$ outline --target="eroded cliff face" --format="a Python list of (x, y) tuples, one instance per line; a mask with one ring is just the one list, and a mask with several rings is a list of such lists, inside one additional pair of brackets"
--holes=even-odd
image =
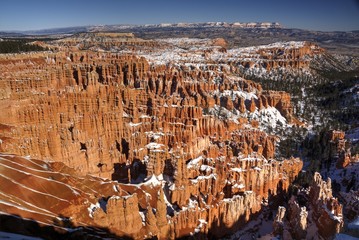
[(311, 189), (309, 194), (311, 202), (313, 206), (313, 218), (316, 222), (318, 229), (318, 233), (322, 236), (326, 238), (332, 236), (337, 233), (339, 233), (344, 223), (343, 221), (342, 206), (337, 199), (333, 197), (332, 193), (331, 184), (331, 179), (326, 180), (328, 181), (323, 181), (321, 176), (319, 173), (315, 173), (314, 178), (314, 182)]
[[(71, 173), (88, 179), (90, 175), (119, 181), (109, 183), (114, 191), (100, 191), (85, 200), (79, 198), (82, 208), (77, 208), (75, 203), (70, 209), (63, 207), (52, 209), (47, 201), (38, 201), (54, 215), (62, 214), (71, 218), (77, 226), (85, 224), (103, 227), (120, 236), (130, 236), (137, 239), (156, 236), (162, 239), (175, 238), (197, 234), (203, 234), (220, 237), (235, 231), (261, 210), (263, 200), (287, 189), (302, 168), (302, 161), (293, 158), (281, 161), (274, 159), (276, 136), (268, 135), (263, 129), (279, 122), (283, 125), (300, 124), (293, 116), (289, 95), (283, 92), (263, 91), (260, 85), (237, 76), (234, 68), (217, 64), (195, 67), (180, 61), (165, 65), (148, 61), (143, 57), (108, 52), (74, 51), (67, 47), (68, 52), (8, 55), (0, 56), (1, 111), (0, 120), (0, 151), (45, 160), (60, 162), (73, 169)], [(24, 216), (30, 211), (16, 211), (6, 203), (6, 213)], [(60, 192), (53, 191), (56, 200), (68, 198)], [(9, 162), (25, 161), (17, 156)], [(35, 199), (43, 193), (32, 191)], [(91, 181), (101, 183), (101, 179), (93, 177)], [(9, 181), (9, 185), (20, 186), (17, 182)], [(84, 214), (83, 208), (90, 208), (89, 213)], [(95, 184), (93, 188), (102, 188)]]
[[(317, 55), (324, 53), (324, 49), (313, 43), (307, 42), (287, 42), (285, 43), (275, 43), (273, 44), (255, 47), (251, 47), (240, 49), (239, 52), (243, 57), (244, 54), (247, 58), (247, 62), (246, 60), (241, 60), (241, 65), (246, 68), (262, 68), (268, 71), (281, 68), (292, 69), (308, 69), (310, 65), (311, 58)], [(238, 53), (233, 51), (234, 55)]]
[[(78, 52), (66, 54), (50, 54), (6, 56), (0, 61), (3, 69), (1, 85), (6, 92), (1, 101), (2, 114), (0, 118), (2, 125), (2, 151), (60, 161), (82, 173), (89, 173), (126, 182), (137, 179), (141, 173), (146, 175), (161, 174), (165, 165), (165, 160), (170, 158), (174, 151), (183, 151), (184, 161), (198, 157), (206, 150), (209, 158), (216, 158), (221, 150), (223, 154), (236, 156), (240, 153), (247, 154), (257, 152), (267, 158), (273, 158), (275, 138), (247, 125), (249, 113), (269, 109), (283, 114), (289, 121), (292, 117), (290, 99), (288, 94), (281, 92), (266, 92), (261, 90), (260, 85), (240, 78), (228, 79), (220, 72), (158, 67), (150, 69), (146, 59), (107, 53)], [(230, 145), (230, 150), (221, 149), (223, 144)], [(149, 161), (145, 167), (143, 160)], [(232, 140), (227, 144), (222, 142)]]

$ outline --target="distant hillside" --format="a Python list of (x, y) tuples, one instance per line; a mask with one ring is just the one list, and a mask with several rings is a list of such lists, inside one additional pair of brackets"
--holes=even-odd
[(345, 55), (359, 56), (359, 31), (343, 32), (327, 32), (285, 28), (280, 23), (244, 23), (209, 22), (205, 23), (168, 23), (158, 24), (136, 25), (123, 24), (113, 25), (101, 25), (85, 26), (62, 28), (17, 32), (13, 33), (4, 32), (0, 33), (0, 38), (18, 37), (35, 38), (61, 38), (72, 34), (88, 32), (113, 32), (124, 33), (133, 32), (137, 38), (147, 39), (179, 37), (204, 38), (223, 38), (229, 43), (229, 47), (243, 47), (261, 45), (282, 41), (305, 41), (316, 42), (322, 47), (327, 49), (332, 53), (347, 54)]
[(0, 38), (7, 38), (20, 37), (24, 37), (24, 34), (15, 32), (0, 32)]

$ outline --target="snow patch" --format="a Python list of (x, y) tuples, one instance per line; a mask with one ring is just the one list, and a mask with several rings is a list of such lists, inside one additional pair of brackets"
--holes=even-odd
[(145, 133), (147, 136), (156, 140), (163, 136), (164, 136), (166, 135), (162, 132), (155, 132), (149, 131), (151, 132), (145, 132)]
[(245, 188), (245, 185), (243, 183), (239, 184), (237, 184), (237, 183), (233, 185), (232, 188), (243, 189)]
[(211, 172), (214, 168), (208, 165), (203, 165), (205, 164), (201, 165), (200, 170), (200, 171), (207, 172)]
[(147, 149), (153, 150), (162, 148), (164, 145), (162, 144), (157, 143), (153, 142), (150, 143), (146, 145)]
[(202, 219), (198, 219), (199, 223), (200, 222), (198, 226), (196, 227), (194, 231), (196, 232), (194, 233), (199, 233), (204, 226), (205, 225), (207, 225), (208, 224), (206, 220)]
[(99, 208), (100, 208), (100, 203), (98, 202), (95, 204), (90, 203), (92, 204), (87, 208), (89, 212), (89, 217), (92, 218), (93, 218), (93, 215), (96, 209)]
[(245, 171), (241, 168), (231, 168), (230, 171), (241, 173), (243, 171)]
[(265, 128), (270, 127), (274, 129), (278, 126), (283, 127), (287, 125), (287, 121), (276, 108), (272, 107), (268, 107), (268, 108), (261, 109), (260, 111), (256, 110), (255, 112), (249, 114), (249, 119), (252, 120), (256, 120), (260, 123), (262, 128)]
[(145, 179), (145, 182), (143, 184), (147, 186), (151, 186), (153, 187), (162, 185), (161, 181), (154, 175), (152, 175), (149, 179)]
[(200, 156), (196, 158), (191, 160), (187, 163), (187, 167), (188, 169), (193, 168), (197, 168), (199, 163), (200, 163), (200, 160), (201, 162), (203, 158), (204, 157)]
[(134, 127), (142, 125), (142, 122), (138, 123), (133, 123), (131, 122), (128, 124), (132, 127)]
[(225, 90), (220, 92), (219, 90), (216, 90), (212, 92), (214, 95), (218, 95), (221, 97), (225, 96), (229, 96), (234, 100), (237, 98), (242, 98), (246, 100), (251, 100), (252, 98), (257, 99), (259, 99), (258, 98), (255, 92), (249, 92), (233, 90)]

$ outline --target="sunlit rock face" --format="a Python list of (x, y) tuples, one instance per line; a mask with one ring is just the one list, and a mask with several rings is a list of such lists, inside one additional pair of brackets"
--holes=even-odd
[[(246, 223), (261, 210), (263, 201), (287, 190), (302, 168), (302, 160), (293, 158), (279, 161), (274, 158), (277, 136), (267, 134), (265, 129), (301, 123), (293, 116), (289, 93), (262, 90), (259, 84), (239, 77), (231, 59), (220, 57), (220, 63), (213, 59), (211, 54), (226, 54), (224, 39), (202, 43), (198, 40), (193, 42), (197, 49), (180, 54), (183, 58), (162, 63), (159, 54), (170, 43), (138, 40), (131, 35), (115, 35), (97, 34), (53, 43), (55, 47), (64, 51), (0, 56), (0, 106), (1, 172), (2, 212), (36, 220), (46, 225), (56, 225), (53, 219), (60, 215), (70, 218), (74, 226), (96, 226), (105, 228), (118, 236), (127, 236), (137, 239), (156, 236), (161, 239), (170, 239), (198, 234), (220, 237), (235, 231)], [(202, 56), (205, 61), (198, 64), (198, 58), (188, 58), (191, 54)], [(116, 52), (99, 51), (110, 47), (116, 47)], [(129, 46), (133, 46), (136, 55), (128, 53)], [(99, 43), (98, 38), (107, 40)], [(119, 51), (122, 46), (125, 53)]]
[(314, 178), (314, 182), (310, 191), (310, 200), (313, 206), (313, 217), (316, 222), (318, 229), (319, 234), (324, 237), (330, 237), (337, 233), (339, 233), (344, 224), (342, 210), (342, 206), (337, 199), (332, 196), (331, 180), (324, 181), (319, 173), (315, 173)]

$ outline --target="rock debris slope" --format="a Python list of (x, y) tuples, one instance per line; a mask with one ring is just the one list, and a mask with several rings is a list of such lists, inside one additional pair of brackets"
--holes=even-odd
[[(292, 107), (289, 94), (283, 92), (263, 91), (260, 85), (239, 76), (238, 64), (220, 54), (226, 52), (225, 43), (219, 39), (203, 43), (199, 40), (178, 39), (179, 45), (186, 41), (195, 46), (169, 57), (162, 49), (171, 49), (167, 42), (135, 41), (132, 35), (125, 35), (119, 40), (112, 35), (96, 34), (79, 49), (79, 41), (69, 39), (54, 43), (61, 51), (0, 56), (0, 110), (0, 151), (16, 155), (1, 155), (1, 202), (3, 214), (15, 214), (47, 224), (53, 224), (53, 219), (60, 215), (69, 217), (76, 226), (86, 225), (103, 227), (120, 236), (128, 236), (138, 239), (157, 236), (161, 239), (170, 239), (198, 234), (206, 234), (217, 238), (236, 231), (258, 213), (267, 199), (287, 189), (302, 168), (302, 160), (293, 158), (279, 161), (274, 158), (275, 146), (279, 138), (266, 133), (266, 128), (278, 125), (289, 128), (294, 124), (301, 124), (292, 114)], [(100, 44), (102, 38), (111, 39)], [(137, 56), (130, 53), (131, 48)]]

